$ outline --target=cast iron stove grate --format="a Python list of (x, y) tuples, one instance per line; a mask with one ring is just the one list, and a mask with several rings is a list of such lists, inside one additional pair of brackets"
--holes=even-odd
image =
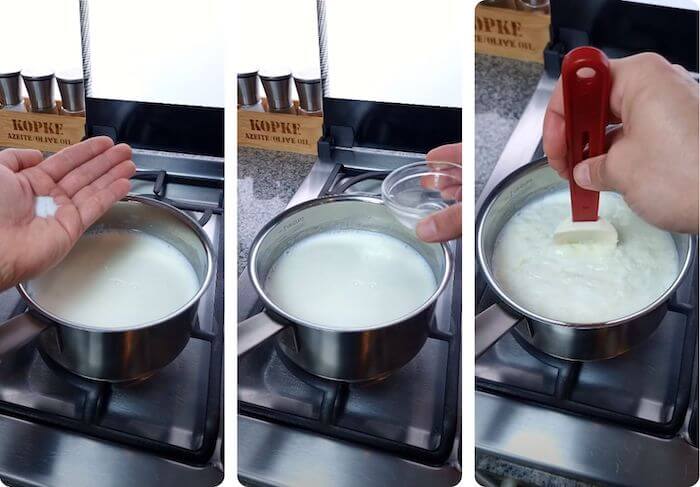
[[(221, 217), (218, 239), (214, 244), (218, 250), (216, 278), (200, 302), (200, 311), (204, 300), (211, 300), (211, 311), (200, 312), (187, 346), (173, 362), (146, 380), (136, 383), (116, 385), (84, 379), (67, 371), (40, 352), (33, 342), (0, 360), (0, 413), (148, 451), (163, 457), (193, 465), (205, 465), (215, 450), (220, 420), (223, 341), (223, 221)], [(215, 215), (223, 215), (223, 206), (207, 202), (183, 201), (165, 197), (168, 181), (175, 181), (181, 185), (202, 186), (202, 180), (192, 181), (183, 176), (171, 177), (164, 171), (138, 172), (134, 178), (155, 181), (153, 196), (192, 214), (204, 225)], [(27, 306), (17, 297), (17, 303), (10, 315), (0, 317), (5, 319), (25, 311)], [(212, 189), (223, 190), (221, 183), (214, 181), (209, 184)]]
[[(648, 340), (636, 348), (616, 358), (601, 361), (581, 363), (554, 358), (534, 348), (513, 331), (503, 337), (476, 362), (476, 385), (478, 390), (492, 393), (620, 425), (627, 428), (661, 437), (673, 437), (682, 428), (691, 398), (695, 378), (693, 373), (698, 326), (698, 281), (697, 251), (692, 269), (671, 300), (668, 312), (659, 327)], [(495, 303), (495, 297), (479, 271), (477, 275), (476, 292), (477, 313)], [(697, 432), (691, 431), (691, 436), (697, 437)]]
[[(448, 309), (432, 323), (429, 337), (420, 353), (403, 368), (384, 379), (363, 384), (346, 384), (319, 378), (307, 373), (292, 363), (280, 352), (274, 339), (268, 340), (239, 360), (239, 412), (246, 415), (365, 445), (427, 464), (438, 465), (443, 463), (451, 452), (457, 427), (461, 333), (461, 265), (458, 257), (454, 279), (454, 292), (444, 303)], [(349, 170), (337, 163), (320, 194), (338, 194), (361, 181), (372, 180), (378, 185), (387, 173)], [(248, 316), (263, 310), (262, 304), (259, 300)], [(456, 256), (460, 256), (461, 244), (457, 244)]]

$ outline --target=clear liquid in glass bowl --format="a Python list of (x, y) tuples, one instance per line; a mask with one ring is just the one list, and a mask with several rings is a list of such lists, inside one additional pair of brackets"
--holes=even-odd
[(456, 163), (432, 161), (420, 161), (403, 166), (395, 170), (384, 179), (381, 190), (383, 201), (394, 215), (404, 226), (415, 231), (418, 222), (429, 215), (453, 205), (461, 200), (462, 167)]

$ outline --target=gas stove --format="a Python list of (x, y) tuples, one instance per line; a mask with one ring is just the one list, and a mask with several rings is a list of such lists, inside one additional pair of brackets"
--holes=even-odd
[[(312, 376), (291, 363), (278, 351), (276, 341), (273, 337), (239, 359), (238, 396), (238, 443), (239, 479), (247, 485), (302, 486), (306, 485), (363, 486), (443, 486), (454, 485), (460, 477), (459, 443), (460, 421), (461, 269), (461, 242), (453, 242), (452, 250), (457, 257), (455, 277), (438, 302), (429, 337), (419, 354), (405, 366), (390, 376), (375, 382), (352, 384), (331, 381)], [(317, 161), (291, 201), (290, 206), (323, 195), (357, 192), (376, 194), (383, 178), (390, 170), (421, 158), (418, 154), (394, 153), (388, 154), (378, 151), (345, 150), (337, 148), (332, 161)], [(239, 322), (264, 308), (252, 287), (248, 273), (244, 272), (239, 278)]]
[[(476, 361), (476, 451), (541, 470), (597, 484), (635, 486), (677, 486), (694, 484), (698, 477), (698, 374), (698, 301), (698, 265), (696, 252), (694, 268), (673, 296), (668, 312), (657, 330), (645, 343), (617, 358), (595, 362), (579, 363), (556, 359), (534, 349), (514, 333), (508, 333)], [(490, 192), (502, 179), (522, 165), (543, 155), (540, 138), (543, 116), (556, 80), (544, 74), (501, 156), (476, 205), (478, 212)], [(476, 313), (485, 309), (496, 300), (477, 270), (476, 285)]]
[[(63, 369), (42, 354), (33, 342), (0, 360), (0, 480), (12, 486), (76, 487), (137, 485), (142, 486), (214, 486), (223, 479), (222, 436), (223, 280), (223, 161), (219, 159), (134, 150), (134, 159), (138, 169), (132, 184), (132, 193), (161, 199), (187, 212), (199, 222), (213, 243), (217, 263), (215, 279), (200, 302), (197, 319), (187, 346), (173, 362), (149, 378), (136, 383), (112, 384), (80, 378)], [(17, 292), (13, 289), (0, 294), (0, 322), (24, 311), (26, 307)]]

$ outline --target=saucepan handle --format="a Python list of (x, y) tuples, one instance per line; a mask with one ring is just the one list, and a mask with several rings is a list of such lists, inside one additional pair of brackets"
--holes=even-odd
[(0, 325), (0, 357), (19, 348), (35, 339), (49, 325), (32, 316), (28, 311), (12, 318), (4, 323)]
[(521, 317), (510, 313), (505, 310), (499, 304), (494, 304), (477, 315), (475, 319), (475, 358), (478, 358), (492, 346), (497, 341), (514, 326), (518, 323)]
[(241, 356), (267, 339), (282, 331), (287, 326), (279, 324), (275, 321), (264, 312), (261, 312), (238, 324), (238, 356)]

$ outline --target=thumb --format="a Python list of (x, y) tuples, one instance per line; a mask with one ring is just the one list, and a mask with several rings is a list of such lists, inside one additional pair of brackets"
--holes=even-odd
[(421, 220), (416, 227), (416, 233), (419, 238), (426, 242), (443, 242), (461, 237), (462, 223), (461, 219), (462, 213), (461, 203), (458, 203), (435, 213)]
[(43, 159), (43, 155), (40, 151), (32, 149), (7, 149), (0, 151), (0, 165), (4, 165), (14, 172), (19, 172), (23, 170), (38, 165)]
[(603, 154), (586, 160), (581, 162), (574, 167), (573, 176), (576, 183), (580, 186), (585, 189), (597, 191), (609, 191), (614, 189), (614, 182), (610, 180), (607, 164), (607, 154)]

